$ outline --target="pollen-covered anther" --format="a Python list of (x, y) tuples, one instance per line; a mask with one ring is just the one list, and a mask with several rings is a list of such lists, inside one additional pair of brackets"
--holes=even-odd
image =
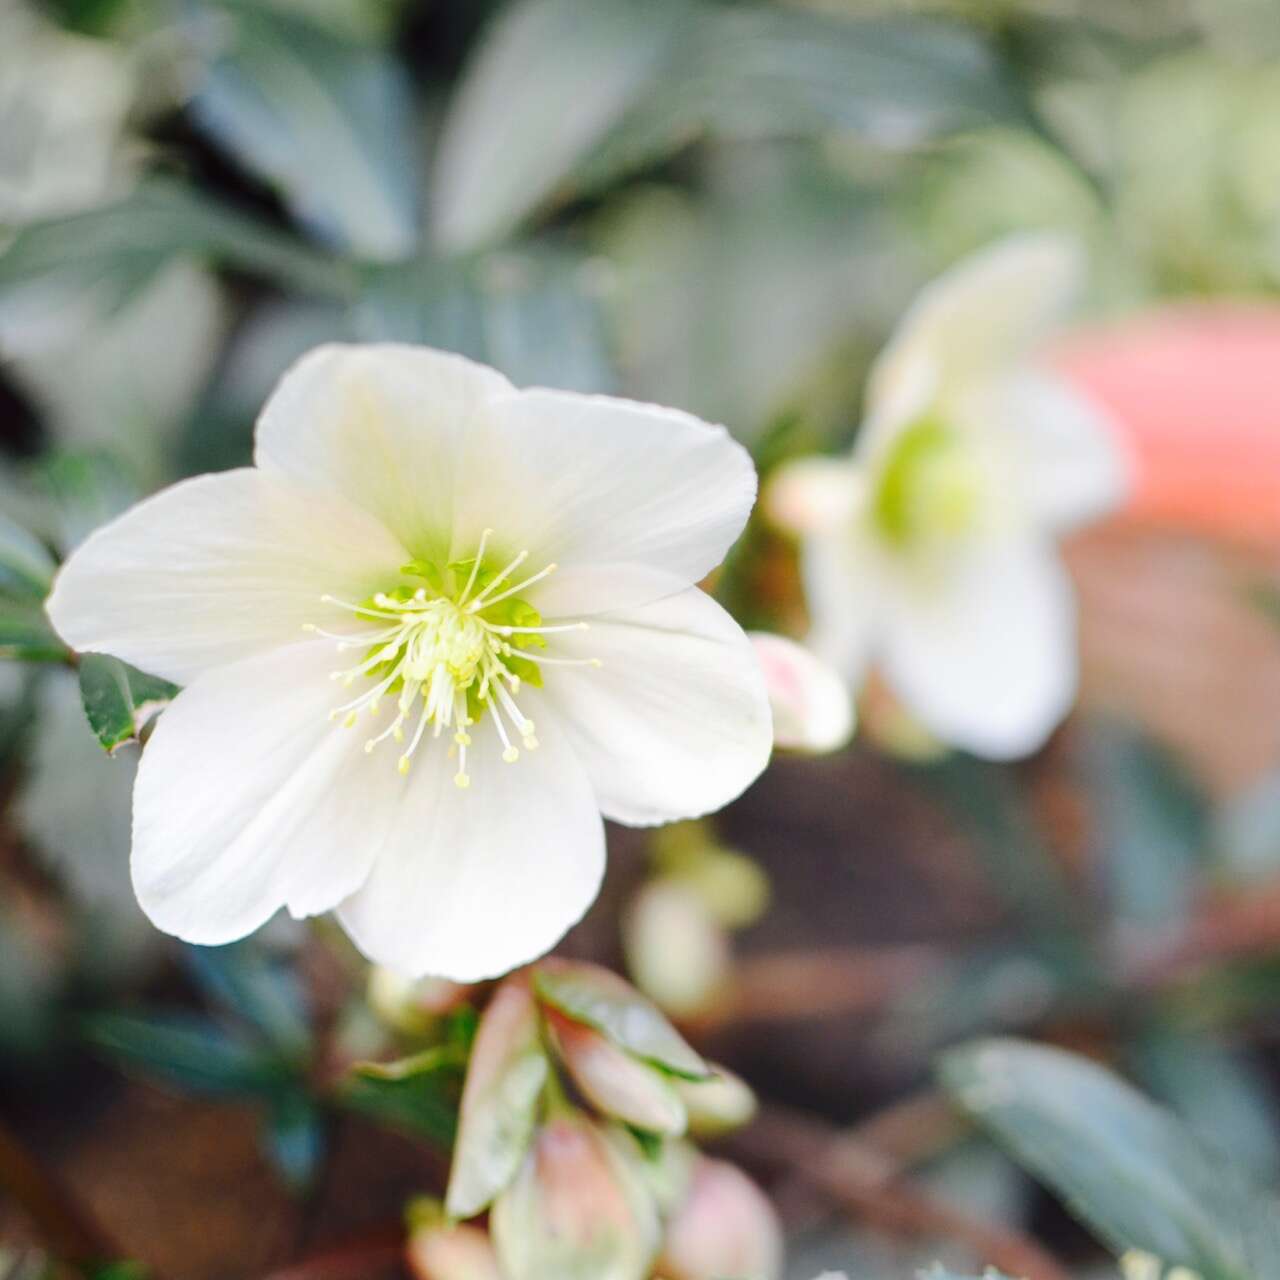
[(544, 626), (538, 612), (519, 595), (556, 570), (555, 563), (513, 581), (531, 553), (521, 549), (496, 572), (486, 569), (483, 558), (493, 531), (485, 529), (475, 556), (441, 568), (419, 560), (403, 567), (402, 574), (424, 578), (430, 586), (399, 587), (374, 593), (366, 602), (356, 603), (325, 595), (322, 602), (347, 612), (366, 629), (344, 634), (305, 624), (307, 632), (335, 640), (339, 650), (355, 649), (365, 656), (355, 665), (332, 673), (331, 678), (346, 688), (360, 681), (370, 682), (364, 692), (330, 712), (330, 719), (352, 727), (364, 711), (375, 716), (383, 700), (393, 699), (396, 711), (391, 723), (363, 744), (369, 754), (386, 738), (409, 743), (396, 759), (399, 772), (406, 775), (429, 728), (433, 738), (451, 729), (448, 757), (458, 759), (454, 782), (461, 789), (470, 785), (466, 755), (473, 742), (468, 729), (488, 712), (500, 744), (502, 761), (515, 764), (522, 754), (514, 738), (529, 752), (538, 747), (534, 723), (515, 701), (527, 684), (541, 685), (543, 666), (600, 666), (599, 659), (543, 656), (548, 636), (589, 629), (586, 622), (574, 621)]

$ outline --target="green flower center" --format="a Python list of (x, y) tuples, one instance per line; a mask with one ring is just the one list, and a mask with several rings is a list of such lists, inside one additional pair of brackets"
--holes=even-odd
[(888, 541), (904, 549), (954, 539), (972, 531), (983, 505), (985, 482), (979, 461), (960, 432), (933, 418), (924, 417), (905, 429), (894, 443), (883, 466), (873, 500), (872, 517), (877, 528)]
[(401, 575), (421, 580), (419, 587), (400, 585), (355, 604), (325, 595), (322, 602), (343, 609), (369, 628), (341, 635), (307, 624), (305, 630), (337, 640), (339, 650), (362, 649), (360, 662), (331, 676), (349, 687), (362, 680), (367, 685), (358, 697), (334, 709), (329, 717), (353, 728), (364, 713), (376, 719), (385, 701), (393, 705), (396, 713), (388, 725), (364, 744), (368, 753), (388, 738), (407, 745), (398, 758), (399, 771), (405, 773), (429, 728), (435, 738), (448, 729), (452, 736), (449, 757), (457, 757), (456, 785), (468, 787), (467, 750), (473, 743), (469, 730), (488, 715), (501, 744), (503, 759), (512, 764), (521, 756), (515, 738), (529, 751), (538, 746), (534, 722), (521, 710), (516, 698), (524, 685), (541, 686), (543, 665), (600, 665), (598, 660), (545, 657), (548, 635), (588, 629), (583, 621), (545, 627), (539, 613), (519, 594), (556, 570), (554, 563), (513, 583), (513, 578), (529, 556), (524, 550), (498, 570), (485, 562), (485, 550), (493, 531), (485, 530), (475, 557), (442, 566), (418, 559), (401, 567)]

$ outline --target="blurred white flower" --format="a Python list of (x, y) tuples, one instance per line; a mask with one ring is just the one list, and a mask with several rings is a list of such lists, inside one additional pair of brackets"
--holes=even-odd
[(1128, 487), (1128, 467), (1101, 414), (1034, 360), (1035, 349), (1065, 307), (1082, 271), (1074, 244), (1048, 233), (1013, 237), (960, 264), (923, 292), (872, 370), (866, 419), (851, 459), (804, 459), (781, 471), (769, 495), (771, 514), (803, 539), (803, 566), (813, 624), (812, 647), (860, 683), (870, 662), (878, 663), (895, 695), (939, 738), (991, 758), (1011, 758), (1036, 749), (1069, 709), (1077, 683), (1074, 599), (1052, 538), (1113, 508)]
[(773, 716), (774, 742), (777, 747), (817, 753), (833, 751), (845, 745), (853, 734), (855, 721), (852, 698), (839, 673), (800, 644), (773, 633), (752, 632), (751, 639), (763, 671)]
[(248, 934), (282, 906), (298, 917), (333, 910), (369, 958), (407, 972), (471, 980), (508, 970), (546, 951), (593, 901), (604, 865), (602, 815), (641, 825), (704, 813), (731, 800), (763, 769), (772, 743), (767, 698), (749, 640), (725, 612), (692, 584), (716, 565), (745, 522), (756, 488), (750, 458), (724, 432), (682, 413), (611, 399), (513, 387), (496, 371), (427, 348), (329, 346), (303, 357), (271, 397), (258, 423), (256, 467), (186, 481), (148, 500), (88, 538), (60, 571), (47, 607), (55, 626), (74, 649), (108, 652), (187, 687), (160, 719), (140, 765), (134, 804), (132, 878), (142, 907), (159, 927), (195, 943), (219, 944)]

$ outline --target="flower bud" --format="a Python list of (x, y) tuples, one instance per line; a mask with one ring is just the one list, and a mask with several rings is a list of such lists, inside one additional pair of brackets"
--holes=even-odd
[(550, 1068), (541, 1046), (537, 1007), (523, 978), (510, 978), (500, 986), (487, 1007), (477, 1029), (460, 1106), (459, 1123), (446, 1200), (448, 1211), (455, 1219), (477, 1215), (517, 1173), (532, 1138), (539, 1100)]
[(432, 978), (413, 979), (393, 969), (375, 965), (370, 969), (367, 988), (368, 1003), (383, 1022), (395, 1029), (409, 1035), (421, 1035), (430, 1031), (438, 1018), (455, 1008), (466, 996), (469, 988), (444, 979)]
[(718, 923), (729, 929), (744, 928), (756, 922), (764, 913), (768, 905), (770, 894), (769, 879), (763, 868), (753, 859), (736, 851), (718, 846), (709, 846), (696, 858), (691, 860), (674, 877), (695, 891), (702, 899), (707, 910)]
[(672, 1084), (660, 1073), (617, 1047), (598, 1031), (568, 1018), (554, 1010), (547, 1010), (547, 1021), (567, 1070), (584, 1097), (602, 1112), (644, 1130), (669, 1135), (681, 1135), (686, 1127), (685, 1107)]
[(786, 463), (775, 471), (764, 493), (763, 508), (770, 519), (779, 527), (797, 535), (820, 533), (840, 529), (865, 501), (865, 482), (849, 461), (816, 456), (796, 459)]
[(580, 1115), (560, 1114), (541, 1128), (517, 1177), (495, 1201), (491, 1214), (491, 1229), (499, 1260), (508, 1280), (645, 1280), (658, 1245), (660, 1231), (656, 1205), (647, 1187), (596, 1126)]
[(715, 1136), (736, 1129), (749, 1122), (755, 1114), (757, 1105), (754, 1093), (741, 1078), (721, 1066), (713, 1065), (714, 1075), (705, 1081), (675, 1081), (674, 1088), (685, 1107), (689, 1131), (697, 1137)]
[(624, 944), (630, 971), (639, 988), (665, 1010), (676, 1016), (690, 1016), (706, 1009), (727, 984), (731, 965), (729, 942), (724, 931), (693, 888), (670, 878), (646, 884), (632, 901), (623, 924)]
[(697, 1161), (688, 1197), (667, 1226), (665, 1245), (656, 1271), (668, 1280), (777, 1280), (782, 1266), (782, 1234), (774, 1209), (763, 1193), (740, 1169), (726, 1162), (702, 1157)]
[(505, 1280), (495, 1251), (486, 1232), (477, 1227), (464, 1224), (448, 1226), (442, 1222), (436, 1225), (420, 1227), (411, 1232), (407, 1247), (406, 1260), (410, 1271), (416, 1280)]
[(853, 734), (855, 722), (852, 698), (840, 674), (803, 646), (781, 636), (763, 632), (752, 632), (750, 637), (764, 675), (772, 713), (775, 746), (811, 753), (831, 752), (845, 745)]

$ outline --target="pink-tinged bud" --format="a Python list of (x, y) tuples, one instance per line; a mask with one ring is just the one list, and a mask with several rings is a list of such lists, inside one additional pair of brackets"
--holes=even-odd
[(537, 1006), (523, 978), (510, 978), (499, 987), (482, 1016), (474, 1042), (460, 1106), (458, 1135), (455, 1144), (446, 1202), (450, 1216), (465, 1219), (482, 1211), (516, 1174), (532, 1140), (539, 1100), (550, 1068), (541, 1044)]
[(601, 1032), (615, 1047), (666, 1072), (698, 1080), (710, 1074), (704, 1060), (691, 1048), (659, 1008), (621, 977), (599, 965), (553, 958), (541, 962), (534, 971), (533, 988), (543, 1004), (573, 1021)]
[(865, 481), (849, 460), (815, 456), (796, 459), (781, 466), (774, 473), (764, 493), (763, 506), (768, 517), (779, 527), (797, 535), (805, 535), (836, 531), (852, 521), (865, 499)]
[(773, 716), (774, 740), (778, 747), (813, 753), (831, 752), (843, 746), (852, 738), (855, 722), (852, 698), (840, 675), (802, 645), (772, 633), (752, 632), (750, 637), (764, 675)]
[(686, 1125), (685, 1107), (672, 1084), (659, 1072), (617, 1047), (595, 1029), (576, 1022), (553, 1010), (548, 1010), (547, 1020), (567, 1070), (584, 1097), (603, 1113), (647, 1131), (669, 1135), (682, 1135)]
[(668, 1280), (777, 1280), (782, 1268), (782, 1233), (775, 1211), (763, 1193), (737, 1166), (703, 1157), (697, 1163), (688, 1197), (668, 1225), (665, 1244), (656, 1271)]
[(451, 1226), (442, 1225), (419, 1228), (411, 1233), (407, 1247), (406, 1260), (410, 1271), (416, 1280), (505, 1280), (495, 1251), (486, 1232), (477, 1227), (464, 1224)]
[(666, 1011), (677, 1017), (692, 1016), (708, 1009), (727, 986), (732, 965), (728, 937), (695, 888), (674, 878), (654, 881), (643, 887), (631, 902), (623, 922), (623, 938), (629, 970), (640, 989)]
[(712, 1064), (715, 1074), (706, 1081), (675, 1081), (675, 1089), (686, 1109), (689, 1132), (698, 1137), (711, 1137), (731, 1131), (749, 1122), (757, 1110), (756, 1098), (749, 1086), (739, 1077), (725, 1068)]
[(645, 1280), (659, 1243), (660, 1229), (655, 1201), (646, 1186), (598, 1127), (579, 1115), (562, 1114), (549, 1121), (539, 1132), (519, 1174), (495, 1202), (491, 1214), (491, 1231), (501, 1265), (509, 1280)]

